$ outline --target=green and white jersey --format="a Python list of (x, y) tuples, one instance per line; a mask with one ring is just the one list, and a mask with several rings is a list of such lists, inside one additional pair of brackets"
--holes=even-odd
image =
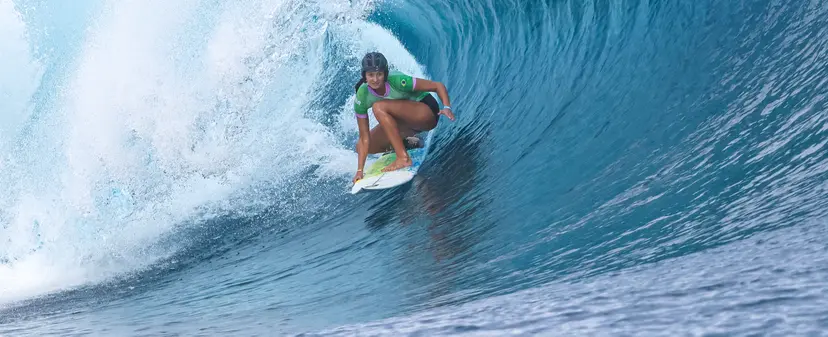
[(430, 94), (424, 91), (415, 91), (414, 87), (417, 79), (397, 71), (391, 71), (386, 81), (386, 86), (385, 95), (381, 96), (374, 91), (367, 83), (362, 84), (357, 91), (354, 106), (355, 114), (360, 118), (367, 118), (367, 110), (372, 107), (375, 102), (388, 99), (405, 99), (415, 101), (419, 101)]

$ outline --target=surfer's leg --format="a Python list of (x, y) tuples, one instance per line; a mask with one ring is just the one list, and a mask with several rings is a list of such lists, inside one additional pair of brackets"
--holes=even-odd
[[(390, 143), (397, 155), (396, 161), (382, 171), (391, 171), (403, 168), (412, 165), (411, 159), (407, 153), (401, 137), (403, 132), (422, 131), (430, 130), (436, 127), (437, 121), (434, 117), (429, 106), (424, 103), (405, 100), (383, 100), (373, 104), (373, 111), (375, 116)], [(401, 124), (404, 128), (399, 128)]]
[[(373, 154), (387, 152), (393, 149), (387, 135), (383, 129), (382, 125), (378, 125), (370, 131), (370, 141), (368, 153)], [(403, 138), (404, 145), (406, 149), (417, 148), (423, 147), (422, 141), (418, 138), (412, 139), (407, 139), (407, 138), (416, 136), (416, 131), (413, 130), (404, 125), (398, 125), (401, 132), (401, 138)]]
[[(406, 127), (414, 134), (421, 132), (428, 131), (436, 127), (438, 121), (431, 107), (423, 101), (419, 102), (407, 100), (383, 100), (374, 103), (373, 108), (376, 117), (378, 113), (383, 114), (387, 114), (394, 118), (401, 127), (400, 131), (405, 131), (402, 127)], [(403, 135), (404, 137), (410, 135)]]
[(382, 125), (378, 125), (370, 131), (370, 140), (368, 152), (370, 154), (382, 153), (388, 151), (391, 144), (385, 131), (384, 130)]

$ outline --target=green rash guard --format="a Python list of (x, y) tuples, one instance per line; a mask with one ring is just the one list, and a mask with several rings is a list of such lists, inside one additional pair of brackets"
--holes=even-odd
[(365, 83), (358, 88), (354, 105), (354, 110), (357, 118), (367, 118), (368, 109), (372, 107), (375, 102), (388, 99), (405, 99), (415, 101), (419, 101), (426, 97), (430, 93), (422, 91), (415, 91), (414, 87), (417, 79), (397, 71), (393, 71), (389, 73), (386, 84), (385, 96), (380, 96), (371, 88)]

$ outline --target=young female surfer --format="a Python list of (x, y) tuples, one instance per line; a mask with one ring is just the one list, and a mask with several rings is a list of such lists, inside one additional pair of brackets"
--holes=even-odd
[[(354, 182), (363, 178), (364, 165), (368, 153), (378, 153), (387, 151), (390, 145), (396, 153), (396, 160), (382, 171), (392, 171), (413, 165), (402, 139), (415, 136), (419, 132), (428, 131), (436, 127), (441, 113), (453, 121), (455, 118), (451, 110), (449, 96), (443, 83), (413, 77), (397, 71), (389, 72), (388, 62), (382, 53), (372, 52), (366, 54), (362, 60), (362, 78), (355, 86), (356, 96), (354, 107), (359, 130), (359, 138), (356, 145), (358, 156), (358, 169), (353, 179)], [(374, 115), (379, 124), (369, 131), (368, 108), (373, 108)], [(438, 103), (429, 92), (436, 92), (444, 105), (440, 110)]]

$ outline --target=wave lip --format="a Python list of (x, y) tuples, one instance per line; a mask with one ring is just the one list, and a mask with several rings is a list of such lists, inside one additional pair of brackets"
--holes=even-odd
[[(0, 151), (7, 153), (15, 137), (25, 125), (32, 112), (30, 101), (38, 86), (44, 70), (42, 63), (34, 53), (34, 48), (30, 45), (28, 32), (23, 18), (12, 1), (1, 1), (0, 6), (0, 55), (3, 55), (3, 61), (0, 65), (0, 92), (0, 108), (4, 113), (0, 115)], [(5, 169), (9, 164), (7, 158), (0, 158), (0, 169)]]
[[(1, 50), (14, 57), (0, 67), (12, 69), (14, 85), (13, 99), (0, 104), (14, 104), (14, 123), (3, 124), (1, 162), (4, 168), (0, 215), (0, 238), (5, 244), (0, 246), (0, 303), (5, 304), (140, 273), (191, 248), (195, 241), (178, 235), (227, 215), (240, 217), (283, 205), (295, 193), (289, 183), (302, 173), (310, 172), (322, 183), (342, 174), (353, 153), (341, 145), (338, 131), (327, 129), (320, 111), (306, 111), (315, 97), (313, 88), (322, 80), (324, 40), (334, 26), (344, 30), (366, 10), (367, 2), (249, 1), (231, 4), (210, 4), (187, 0), (172, 6), (162, 1), (134, 2), (105, 1), (91, 18), (76, 18), (90, 22), (76, 51), (47, 56), (53, 66), (47, 69), (49, 82), (29, 82), (41, 69), (28, 52), (25, 24), (9, 1), (2, 1), (3, 39), (12, 39)], [(360, 41), (345, 40), (342, 44), (359, 46)], [(38, 103), (28, 112), (30, 100)], [(221, 229), (204, 229), (205, 235)], [(48, 45), (35, 47), (50, 50)]]

